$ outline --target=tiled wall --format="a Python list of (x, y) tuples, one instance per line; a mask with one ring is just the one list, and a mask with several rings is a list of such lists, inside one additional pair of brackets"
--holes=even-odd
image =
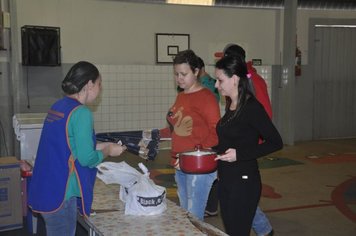
[[(166, 114), (169, 108), (173, 103), (176, 97), (176, 85), (173, 76), (173, 65), (97, 65), (103, 79), (102, 86), (102, 91), (99, 97), (94, 104), (90, 106), (94, 114), (95, 129), (97, 133), (102, 132), (108, 132), (162, 128), (166, 126)], [(48, 86), (45, 98), (42, 98), (43, 102), (49, 102), (44, 106), (40, 106), (34, 103), (32, 107), (42, 108), (37, 110), (30, 114), (43, 114), (44, 117), (49, 107), (52, 103), (50, 100), (58, 99), (57, 93), (52, 92), (59, 88), (58, 84), (62, 79), (63, 75), (57, 75), (55, 80), (49, 80), (47, 73), (40, 73), (36, 71), (35, 76), (33, 75), (30, 82), (35, 86)], [(258, 72), (265, 78), (271, 93), (271, 75), (270, 67), (257, 67)], [(214, 76), (214, 66), (206, 66), (206, 70), (210, 75)], [(224, 102), (220, 101), (221, 114), (224, 114)], [(30, 90), (33, 94), (37, 89), (31, 87)], [(68, 64), (63, 71), (67, 72)], [(38, 78), (41, 74), (43, 78)], [(53, 72), (51, 69), (48, 73)], [(54, 87), (51, 90), (50, 86)]]
[(272, 103), (272, 66), (254, 66), (258, 74), (263, 78), (264, 78), (265, 82), (266, 82), (267, 86), (268, 93), (271, 101)]
[[(173, 67), (170, 63), (169, 65), (97, 65), (102, 77), (102, 91), (99, 97), (94, 104), (90, 106), (94, 114), (95, 128), (96, 132), (108, 132), (162, 128), (166, 126), (166, 114), (169, 108), (174, 102), (176, 95), (176, 85), (173, 76)], [(49, 80), (47, 75), (43, 75), (43, 79), (40, 78), (42, 74), (47, 74), (37, 72), (37, 68), (31, 68), (32, 75), (30, 81), (33, 86), (30, 90), (34, 94), (40, 85), (54, 88), (55, 89), (49, 90), (50, 95), (46, 95), (44, 101), (56, 100), (58, 96), (52, 91), (57, 91), (63, 75), (57, 75), (61, 79), (55, 80)], [(271, 92), (271, 72), (269, 67), (255, 67), (258, 71), (267, 81), (269, 92)], [(48, 108), (52, 103), (41, 106), (35, 104), (35, 100), (32, 98), (31, 112), (47, 112)], [(206, 70), (210, 75), (214, 76), (214, 66), (206, 66)], [(224, 106), (222, 101), (220, 104), (222, 115)], [(41, 109), (32, 111), (34, 107), (44, 107)], [(54, 98), (49, 99), (51, 94)], [(63, 73), (66, 73), (66, 68)]]
[[(176, 84), (173, 77), (173, 66), (169, 64), (167, 65), (96, 65), (101, 73), (103, 79), (102, 84), (102, 92), (94, 104), (90, 106), (94, 114), (95, 128), (96, 132), (108, 132), (162, 128), (166, 126), (166, 114), (169, 108), (173, 103), (176, 97)], [(14, 113), (46, 113), (51, 105), (62, 96), (60, 86), (61, 82), (72, 64), (63, 64), (62, 67), (43, 67), (39, 68), (35, 67), (26, 68), (19, 66), (23, 69), (21, 78), (16, 80), (19, 93), (16, 103), (18, 108)], [(207, 66), (207, 70), (212, 76), (213, 66)]]
[[(102, 74), (103, 82), (102, 92), (95, 104), (91, 106), (94, 113), (95, 126), (96, 132), (109, 132), (158, 128), (162, 128), (166, 126), (165, 116), (169, 108), (174, 102), (176, 95), (176, 85), (173, 76), (173, 69), (172, 65), (98, 65), (99, 70)], [(257, 69), (266, 80), (270, 94), (271, 73), (269, 67), (258, 67)], [(209, 74), (213, 76), (214, 66), (207, 66), (206, 69)], [(224, 105), (220, 104), (222, 114)]]
[(95, 104), (91, 106), (94, 113), (95, 126), (96, 132), (108, 132), (134, 130), (156, 128), (162, 128), (166, 126), (165, 116), (169, 108), (175, 100), (176, 94), (172, 65), (164, 65), (160, 66), (150, 65), (98, 65), (99, 71), (101, 72), (103, 80), (102, 87), (102, 92)]
[[(94, 115), (94, 126), (96, 133), (105, 132), (126, 131), (158, 128), (162, 128), (166, 126), (166, 113), (175, 100), (176, 96), (176, 84), (173, 77), (173, 65), (96, 65), (102, 76), (102, 91), (100, 95), (93, 105), (89, 105)], [(38, 104), (31, 98), (32, 104), (30, 112), (26, 110), (17, 114), (18, 118), (22, 113), (27, 120), (31, 119), (31, 122), (25, 122), (32, 127), (26, 126), (27, 131), (31, 133), (31, 138), (29, 139), (37, 145), (40, 133), (37, 130), (42, 128), (42, 120), (37, 117), (44, 118), (52, 101), (59, 99), (57, 93), (52, 91), (57, 91), (63, 76), (64, 76), (72, 65), (67, 64), (63, 70), (64, 75), (58, 70), (55, 79), (49, 80), (49, 75), (53, 70), (46, 71), (42, 73), (38, 71), (42, 68), (31, 68), (31, 86), (29, 89), (33, 94), (39, 85), (47, 87), (44, 91), (46, 92), (45, 97), (40, 99), (45, 105)], [(37, 147), (31, 147), (34, 149), (29, 149), (21, 159), (31, 158), (36, 154)], [(16, 156), (20, 156), (20, 146), (18, 142), (15, 152)], [(212, 75), (213, 67), (206, 67), (207, 71)], [(18, 81), (21, 86), (23, 85)]]

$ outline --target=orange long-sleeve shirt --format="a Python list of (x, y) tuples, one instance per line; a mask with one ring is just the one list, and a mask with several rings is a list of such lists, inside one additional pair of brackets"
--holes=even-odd
[(177, 153), (193, 150), (197, 144), (201, 144), (203, 148), (209, 148), (217, 145), (218, 141), (216, 130), (216, 125), (220, 117), (220, 111), (219, 106), (214, 95), (210, 90), (204, 88), (196, 92), (187, 94), (181, 91), (178, 95), (175, 102), (169, 110), (167, 114), (167, 120), (172, 128), (171, 134), (172, 142), (172, 157), (175, 157)]

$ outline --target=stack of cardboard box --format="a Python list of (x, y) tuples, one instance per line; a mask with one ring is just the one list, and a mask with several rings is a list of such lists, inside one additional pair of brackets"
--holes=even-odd
[(23, 227), (22, 201), (21, 196), (21, 185), (20, 168), (20, 164), (16, 157), (0, 157), (0, 231), (4, 231)]

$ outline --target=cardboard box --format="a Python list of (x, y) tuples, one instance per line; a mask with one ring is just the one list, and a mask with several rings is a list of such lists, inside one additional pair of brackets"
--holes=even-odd
[(20, 164), (16, 158), (17, 157), (0, 157), (0, 231), (4, 231), (23, 227), (22, 207), (21, 190), (20, 168)]

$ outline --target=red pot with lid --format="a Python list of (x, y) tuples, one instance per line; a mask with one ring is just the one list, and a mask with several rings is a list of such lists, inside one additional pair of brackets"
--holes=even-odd
[(217, 168), (217, 161), (214, 160), (217, 156), (216, 152), (212, 150), (208, 149), (202, 149), (202, 145), (197, 145), (194, 150), (180, 153), (177, 155), (179, 159), (179, 165), (181, 170), (186, 173), (193, 174), (202, 174), (214, 172)]

